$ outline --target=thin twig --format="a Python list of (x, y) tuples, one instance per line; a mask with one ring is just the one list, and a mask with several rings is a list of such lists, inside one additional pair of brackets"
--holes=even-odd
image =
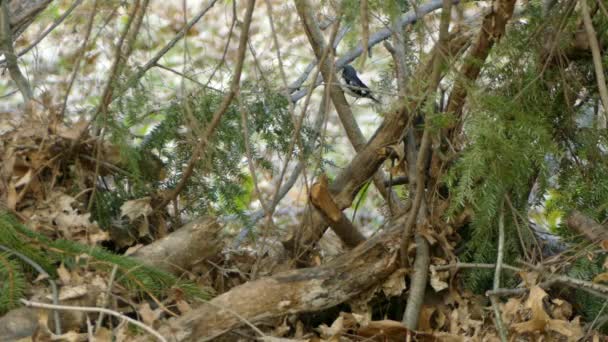
[[(112, 269), (110, 277), (106, 291), (106, 294), (104, 298), (104, 302), (103, 307), (105, 308), (108, 304), (109, 300), (108, 300), (112, 291), (113, 284), (115, 279), (118, 268), (118, 265), (114, 265)], [(105, 313), (101, 312), (97, 320), (95, 328), (95, 332), (98, 332), (101, 327), (104, 318), (104, 314)]]
[[(116, 46), (115, 55), (108, 79), (105, 86), (98, 106), (92, 117), (88, 122), (86, 127), (82, 130), (77, 138), (71, 143), (69, 155), (81, 139), (88, 131), (89, 126), (97, 119), (98, 115), (103, 115), (103, 128), (96, 128), (101, 135), (97, 141), (95, 147), (96, 159), (93, 180), (97, 180), (99, 173), (103, 141), (105, 136), (105, 127), (108, 122), (108, 109), (112, 101), (112, 98), (116, 83), (129, 56), (136, 36), (139, 29), (145, 8), (140, 11), (141, 2), (136, 0), (129, 13), (127, 22)], [(88, 211), (92, 210), (96, 195), (97, 187), (94, 187), (88, 205)], [(134, 21), (136, 23), (134, 28), (135, 34), (129, 32)], [(149, 0), (144, 0), (146, 6)], [(123, 51), (123, 46), (126, 46), (125, 51)]]
[[(46, 278), (51, 286), (53, 301), (54, 304), (59, 305), (59, 298), (57, 286), (55, 281), (51, 277), (40, 265), (30, 258), (19, 252), (13, 250), (5, 246), (0, 245), (0, 249), (1, 249), (16, 256), (31, 266), (41, 275)], [(53, 310), (53, 317), (55, 324), (55, 333), (59, 335), (62, 334), (61, 323), (58, 312), (55, 310)]]
[(119, 96), (131, 87), (150, 69), (156, 65), (161, 58), (178, 43), (194, 25), (214, 6), (217, 0), (211, 0), (211, 2), (205, 7), (181, 29), (179, 33), (170, 41), (147, 62), (142, 66), (137, 68), (137, 72), (128, 79), (117, 96)]
[(266, 215), (270, 218), (271, 216), (270, 209), (268, 205), (263, 197), (259, 187), (258, 179), (255, 170), (251, 148), (249, 136), (248, 116), (249, 112), (248, 111), (243, 104), (243, 100), (237, 97), (237, 101), (240, 109), (241, 115), (241, 123), (244, 140), (246, 156), (248, 167), (253, 181), (254, 187), (255, 192), (262, 207)]
[(186, 79), (206, 89), (212, 90), (218, 92), (218, 93), (222, 93), (222, 91), (216, 88), (214, 88), (202, 83), (194, 78), (167, 66), (157, 63), (155, 66), (161, 69), (168, 71)]
[[(272, 215), (279, 202), (279, 192), (295, 147), (297, 144), (301, 151), (305, 151), (302, 144), (300, 134), (310, 101), (314, 87), (310, 86), (308, 89), (308, 93), (299, 117), (296, 117), (294, 102), (289, 102), (289, 109), (294, 127), (289, 146), (287, 150), (288, 152), (283, 164), (276, 187), (275, 192), (272, 197), (272, 201), (270, 209), (267, 215)], [(285, 72), (283, 66), (278, 39), (274, 26), (272, 18), (272, 8), (269, 1), (266, 1), (271, 27), (273, 34), (276, 51), (280, 66), (281, 74), (281, 78), (284, 86), (283, 90), (285, 95), (289, 97), (289, 91)], [(333, 44), (337, 36), (338, 29), (340, 24), (340, 20), (336, 20), (333, 25), (330, 35), (330, 40)], [(331, 57), (331, 49), (325, 48), (320, 59), (322, 62)], [(314, 78), (315, 82), (319, 76), (320, 69), (317, 69)], [(300, 153), (300, 161), (303, 161), (304, 155)], [(308, 184), (305, 180), (306, 189), (309, 193)]]
[[(555, 283), (559, 283), (570, 287), (582, 290), (596, 296), (604, 298), (608, 298), (608, 286), (598, 284), (588, 281), (557, 274), (548, 274), (539, 267), (531, 265), (525, 265), (534, 271), (538, 272), (547, 280), (538, 285), (545, 288)], [(436, 271), (447, 270), (455, 270), (467, 268), (495, 269), (496, 265), (495, 264), (473, 263), (455, 263), (453, 264), (436, 266), (432, 266)], [(524, 269), (516, 267), (503, 263), (503, 269), (518, 273), (524, 271)], [(519, 294), (524, 293), (529, 290), (525, 288), (519, 289), (505, 289), (513, 294)], [(488, 291), (486, 295), (500, 295), (504, 292), (503, 288), (496, 291)]]
[(19, 67), (13, 46), (12, 35), (10, 24), (10, 11), (8, 3), (8, 0), (0, 0), (0, 50), (4, 54), (7, 66), (11, 77), (19, 89), (26, 104), (32, 99), (33, 93), (28, 81), (24, 76)]
[[(340, 86), (331, 81), (336, 78), (335, 71), (336, 65), (329, 60), (319, 62), (319, 68), (328, 87), (329, 85), (329, 95), (345, 132), (351, 144), (358, 153), (365, 148), (367, 141), (354, 117), (351, 109)], [(325, 53), (327, 46), (333, 46), (330, 44), (326, 44), (322, 33), (315, 20), (309, 3), (305, 0), (296, 1), (296, 8), (303, 24), (310, 44), (317, 58), (321, 60)], [(373, 176), (374, 185), (384, 199), (388, 202), (389, 196), (393, 196), (390, 200), (402, 209), (403, 205), (398, 197), (389, 189), (384, 186), (384, 175), (380, 169)]]
[(158, 341), (167, 342), (167, 340), (159, 333), (150, 327), (141, 322), (131, 318), (116, 311), (104, 308), (93, 307), (79, 306), (57, 305), (37, 302), (21, 299), (21, 303), (27, 307), (31, 307), (47, 309), (68, 311), (91, 312), (104, 313), (113, 316), (131, 323), (136, 326), (141, 328), (147, 332), (155, 337)]
[[(504, 200), (501, 206), (499, 215), (498, 230), (498, 247), (494, 279), (493, 288), (494, 292), (500, 288), (502, 267), (503, 266), (504, 248), (505, 235), (504, 226)], [(495, 316), (495, 323), (500, 337), (502, 342), (507, 342), (507, 333), (504, 324), (502, 320), (497, 298), (494, 296), (490, 296), (491, 303), (494, 310)]]
[(586, 0), (580, 0), (582, 15), (585, 28), (591, 50), (598, 87), (604, 110), (603, 112), (607, 122), (608, 122), (608, 91), (602, 65), (602, 58), (597, 38), (590, 15)]
[(97, 13), (98, 0), (93, 1), (93, 7), (90, 13), (89, 19), (85, 31), (85, 35), (83, 41), (76, 58), (74, 62), (74, 68), (71, 74), (62, 105), (60, 117), (64, 116), (67, 105), (68, 100), (72, 88), (80, 68), (81, 61), (84, 56), (89, 40), (92, 30), (94, 19)]
[(237, 13), (236, 6), (237, 2), (233, 0), (232, 7), (232, 19), (230, 27), (224, 48), (219, 63), (215, 67), (211, 73), (205, 85), (206, 88), (210, 83), (214, 77), (216, 72), (225, 64), (226, 57), (228, 50), (233, 34), (234, 28), (236, 24), (237, 20)]

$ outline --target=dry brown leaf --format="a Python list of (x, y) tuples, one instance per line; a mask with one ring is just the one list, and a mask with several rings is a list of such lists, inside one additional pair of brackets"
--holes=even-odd
[(104, 342), (111, 342), (112, 340), (112, 335), (113, 335), (112, 331), (104, 327), (101, 327), (94, 333), (95, 341)]
[[(78, 285), (76, 286), (62, 286), (59, 292), (59, 300), (62, 301), (78, 298), (85, 296), (89, 291), (87, 285)], [(51, 295), (47, 296), (48, 299), (52, 299)]]
[(127, 256), (131, 255), (138, 251), (138, 250), (144, 246), (143, 244), (137, 244), (133, 246), (128, 248), (125, 252), (124, 255)]
[(521, 299), (512, 297), (508, 299), (507, 303), (503, 305), (502, 312), (502, 317), (503, 321), (507, 324), (514, 322), (519, 321), (519, 312), (522, 307)]
[(65, 285), (69, 284), (71, 280), (71, 275), (69, 271), (69, 270), (66, 269), (63, 263), (57, 268), (57, 273), (62, 284)]
[(400, 268), (391, 274), (387, 280), (382, 284), (381, 290), (387, 297), (398, 296), (406, 289), (405, 275), (408, 271), (404, 268)]
[(8, 184), (7, 191), (6, 206), (8, 209), (15, 210), (18, 199), (18, 195), (16, 189), (15, 191), (14, 183), (13, 185), (12, 182)]
[(584, 333), (580, 323), (579, 317), (577, 317), (571, 322), (565, 320), (551, 319), (547, 324), (547, 330), (554, 331), (568, 338), (568, 341), (577, 341), (584, 336)]
[(33, 176), (33, 172), (31, 168), (25, 173), (25, 174), (18, 179), (14, 186), (16, 188), (18, 188), (27, 184), (31, 182)]
[(526, 322), (514, 324), (513, 327), (518, 333), (525, 333), (539, 331), (543, 331), (550, 318), (544, 308), (543, 299), (548, 295), (543, 289), (538, 286), (533, 286), (530, 290), (529, 297), (525, 303), (525, 307), (531, 310), (531, 319)]
[(154, 322), (159, 318), (160, 312), (156, 310), (153, 311), (150, 307), (148, 303), (144, 303), (139, 306), (138, 312), (140, 315), (142, 320), (145, 324), (149, 326), (153, 326)]
[(552, 309), (552, 317), (556, 319), (569, 320), (573, 313), (573, 309), (572, 305), (568, 302), (561, 299), (555, 299), (551, 300), (554, 305)]
[(176, 305), (180, 313), (184, 314), (192, 310), (191, 306), (186, 301), (182, 300), (177, 300), (176, 303)]
[(59, 136), (66, 139), (73, 140), (78, 140), (82, 133), (88, 126), (88, 121), (83, 119), (76, 123), (69, 126), (69, 127), (63, 124), (57, 126), (55, 133)]
[(437, 272), (434, 266), (430, 266), (431, 274), (430, 283), (435, 291), (435, 292), (439, 292), (449, 287), (448, 283), (442, 279), (447, 280), (449, 276), (449, 272)]
[(153, 210), (150, 204), (151, 198), (149, 197), (144, 197), (138, 199), (127, 201), (121, 206), (121, 217), (127, 216), (131, 222), (132, 222), (141, 217), (146, 217), (151, 214)]
[(600, 273), (593, 278), (593, 282), (595, 283), (602, 282), (608, 282), (608, 273)]
[(432, 307), (424, 305), (421, 310), (419, 318), (419, 322), (418, 329), (419, 331), (428, 332), (433, 331), (432, 322), (431, 322), (433, 314), (437, 310), (433, 307)]
[(326, 324), (321, 324), (318, 328), (314, 329), (319, 332), (322, 338), (330, 338), (339, 337), (344, 331), (344, 316), (339, 316), (332, 324), (329, 328)]

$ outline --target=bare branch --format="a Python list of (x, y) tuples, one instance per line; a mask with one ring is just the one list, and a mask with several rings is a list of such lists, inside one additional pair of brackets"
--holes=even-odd
[(138, 68), (137, 72), (128, 79), (125, 83), (120, 92), (122, 93), (134, 85), (148, 70), (157, 65), (158, 61), (170, 50), (174, 47), (177, 42), (182, 39), (189, 30), (212, 8), (218, 0), (211, 0), (209, 4), (205, 7), (192, 19), (186, 24), (174, 38), (170, 41), (159, 51), (155, 55), (155, 56), (142, 66)]
[(77, 56), (74, 62), (74, 70), (72, 71), (62, 106), (61, 111), (60, 117), (64, 117), (65, 112), (70, 93), (78, 73), (82, 59), (84, 56), (89, 40), (92, 30), (94, 20), (97, 10), (98, 2), (99, 1), (95, 0), (89, 17), (85, 31), (85, 35)]

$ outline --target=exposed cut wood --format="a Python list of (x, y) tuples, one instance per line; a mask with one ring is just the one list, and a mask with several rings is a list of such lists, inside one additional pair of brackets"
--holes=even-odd
[(334, 231), (348, 247), (353, 247), (364, 241), (366, 239), (337, 206), (333, 200), (328, 189), (328, 181), (326, 175), (322, 175), (319, 181), (312, 186), (310, 198), (314, 206), (322, 212), (327, 219), (327, 221)]

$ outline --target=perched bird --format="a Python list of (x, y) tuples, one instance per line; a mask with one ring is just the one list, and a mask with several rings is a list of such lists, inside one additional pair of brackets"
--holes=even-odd
[(350, 95), (357, 98), (369, 98), (377, 103), (381, 103), (371, 94), (371, 91), (359, 78), (355, 69), (350, 65), (344, 65), (342, 73), (342, 77), (344, 84), (343, 89)]

